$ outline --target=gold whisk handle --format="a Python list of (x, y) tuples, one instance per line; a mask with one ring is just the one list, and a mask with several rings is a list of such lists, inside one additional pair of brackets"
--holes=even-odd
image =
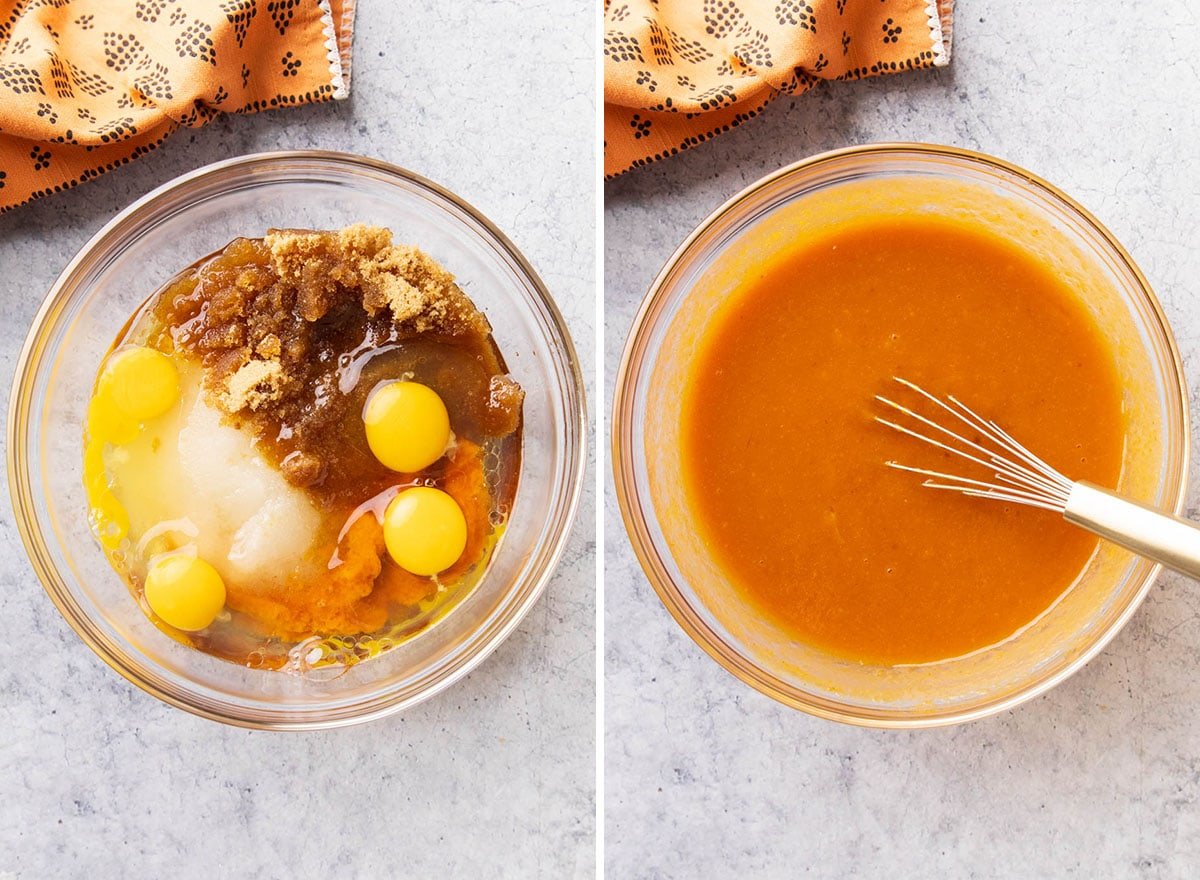
[(1063, 514), (1066, 521), (1084, 528), (1125, 548), (1194, 579), (1200, 580), (1200, 525), (1138, 503), (1086, 482), (1076, 482), (1072, 486)]

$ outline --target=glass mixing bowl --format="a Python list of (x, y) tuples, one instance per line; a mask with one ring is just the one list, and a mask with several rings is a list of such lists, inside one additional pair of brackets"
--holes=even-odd
[(1122, 373), (1129, 428), (1119, 491), (1177, 514), (1184, 504), (1189, 437), (1186, 387), (1178, 351), (1160, 305), (1130, 256), (1094, 217), (1055, 187), (1005, 162), (952, 147), (886, 143), (822, 154), (783, 169), (750, 186), (711, 214), (675, 252), (652, 284), (633, 325), (617, 375), (613, 415), (613, 463), (618, 501), (635, 551), (653, 587), (677, 622), (709, 655), (745, 683), (786, 704), (829, 719), (875, 727), (920, 727), (960, 722), (988, 715), (1044, 692), (1082, 666), (1116, 634), (1143, 600), (1160, 567), (1103, 542), (1085, 571), (1050, 609), (1007, 641), (963, 657), (913, 666), (876, 666), (846, 661), (789, 639), (740, 601), (691, 525), (682, 479), (678, 390), (686, 380), (696, 341), (723, 299), (749, 267), (806, 234), (865, 216), (927, 212), (954, 216), (995, 229), (1045, 261), (1076, 286), (1110, 340)]
[[(337, 153), (283, 152), (246, 156), (208, 166), (166, 184), (127, 208), (95, 235), (58, 278), (35, 320), (17, 364), (8, 422), (8, 470), (18, 528), (38, 577), (71, 626), (113, 669), (144, 690), (173, 705), (215, 720), (256, 728), (322, 728), (364, 721), (402, 709), (447, 687), (474, 667), (507, 637), (541, 594), (563, 549), (579, 501), (585, 460), (585, 401), (579, 365), (563, 319), (540, 279), (508, 239), (465, 201), (413, 173), (373, 160)], [(271, 227), (329, 229), (358, 221), (389, 227), (399, 241), (416, 244), (446, 266), (489, 319), (508, 366), (525, 391), (522, 471), (507, 530), (479, 585), (436, 625), (378, 657), (341, 670), (316, 670), (302, 676), (245, 668), (175, 643), (146, 617), (90, 533), (82, 476), (82, 423), (97, 367), (133, 311), (175, 273), (239, 236), (257, 237)]]

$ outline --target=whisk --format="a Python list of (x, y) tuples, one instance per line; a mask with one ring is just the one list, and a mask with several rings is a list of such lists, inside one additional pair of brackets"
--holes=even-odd
[(877, 422), (983, 468), (978, 479), (887, 461), (889, 467), (925, 476), (924, 486), (980, 498), (1025, 505), (1059, 513), (1071, 523), (1192, 578), (1200, 579), (1200, 527), (1186, 520), (1154, 509), (1084, 481), (1072, 481), (1025, 447), (993, 421), (984, 418), (950, 394), (941, 399), (912, 382), (896, 376), (895, 381), (937, 407), (934, 414), (954, 426), (957, 430), (879, 394), (876, 400), (900, 415), (874, 417)]

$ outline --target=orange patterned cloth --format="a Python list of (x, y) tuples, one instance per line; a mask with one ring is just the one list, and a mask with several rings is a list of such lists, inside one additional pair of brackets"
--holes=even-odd
[(89, 180), (153, 149), (179, 126), (201, 127), (221, 112), (243, 113), (345, 97), (349, 91), (353, 0), (0, 0), (0, 211)]
[(604, 44), (605, 114), (605, 173), (607, 178), (697, 145), (757, 115), (765, 104), (778, 95), (803, 93), (822, 80), (842, 80), (943, 65), (949, 63), (953, 0), (606, 0)]

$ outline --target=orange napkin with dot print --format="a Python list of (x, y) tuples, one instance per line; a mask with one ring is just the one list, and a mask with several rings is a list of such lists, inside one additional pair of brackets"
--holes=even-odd
[(179, 126), (201, 127), (220, 113), (243, 113), (345, 97), (349, 91), (353, 0), (0, 0), (0, 212), (96, 177), (153, 149)]
[(603, 44), (605, 103), (604, 125), (606, 178), (695, 146), (757, 115), (777, 95), (802, 93), (820, 81), (850, 79), (949, 64), (953, 0), (606, 0)]

